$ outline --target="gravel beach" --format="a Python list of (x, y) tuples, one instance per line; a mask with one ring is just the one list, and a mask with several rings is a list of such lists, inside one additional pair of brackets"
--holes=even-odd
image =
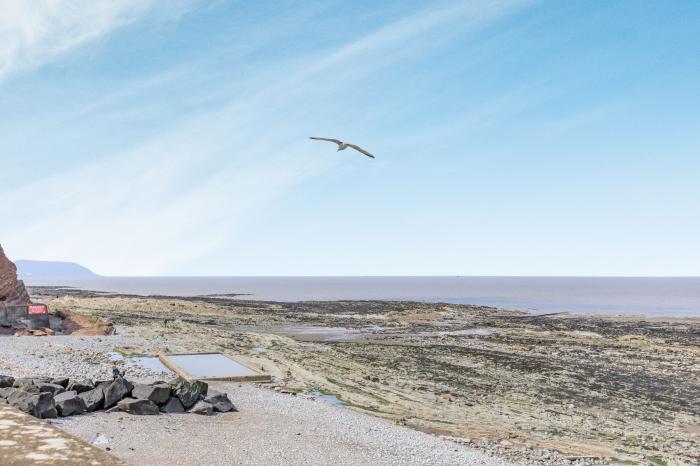
[(461, 445), (346, 409), (333, 407), (325, 403), (277, 393), (248, 384), (214, 383), (211, 387), (228, 393), (240, 412), (204, 417), (188, 414), (175, 414), (139, 417), (121, 413), (104, 413), (61, 419), (54, 422), (62, 429), (88, 441), (98, 438), (118, 456), (135, 465), (167, 464), (172, 465), (275, 464), (369, 464), (503, 465), (510, 464)]
[[(146, 339), (127, 333), (122, 335), (102, 336), (73, 336), (33, 337), (0, 337), (0, 374), (18, 377), (37, 376), (83, 378), (103, 380), (111, 378), (111, 369), (114, 359), (120, 357), (119, 351), (128, 348), (140, 355), (156, 357), (159, 352), (170, 348), (165, 338), (156, 336)], [(169, 372), (154, 371), (139, 365), (127, 365), (127, 377), (139, 380), (149, 380), (173, 374)], [(182, 348), (172, 347), (177, 350)]]
[[(227, 392), (239, 411), (208, 417), (189, 414), (171, 414), (155, 416), (135, 416), (120, 412), (107, 414), (102, 412), (50, 421), (67, 432), (110, 451), (118, 457), (137, 465), (301, 464), (388, 464), (503, 465), (512, 464), (456, 443), (317, 400), (283, 394), (251, 384), (213, 382), (212, 388)], [(112, 365), (107, 353), (123, 347), (139, 348), (143, 353), (156, 353), (169, 345), (166, 339), (151, 338), (145, 339), (135, 335), (117, 335), (98, 337), (59, 336), (46, 338), (16, 337), (0, 337), (0, 373), (18, 376), (38, 375), (104, 378)], [(133, 380), (147, 381), (173, 375), (135, 366), (130, 369)]]

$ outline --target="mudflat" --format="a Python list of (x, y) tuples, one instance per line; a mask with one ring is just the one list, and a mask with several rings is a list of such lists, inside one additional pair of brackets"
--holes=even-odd
[(228, 296), (189, 298), (113, 295), (63, 288), (31, 288), (30, 293), (55, 309), (111, 320), (121, 331), (136, 332), (144, 338), (165, 338), (171, 344), (193, 351), (218, 351), (243, 355), (247, 362), (275, 376), (280, 391), (324, 394), (351, 409), (444, 437), (520, 463), (545, 464), (589, 463), (700, 464), (700, 318), (586, 316), (565, 314), (537, 315), (480, 306), (412, 302), (348, 301), (282, 303), (239, 300)]

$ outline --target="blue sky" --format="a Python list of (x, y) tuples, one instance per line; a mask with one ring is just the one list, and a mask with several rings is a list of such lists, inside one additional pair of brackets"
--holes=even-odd
[[(73, 0), (41, 1), (5, 0), (0, 21), (0, 241), (13, 259), (73, 260), (107, 275), (700, 275), (700, 2), (690, 0), (585, 2), (539, 1), (313, 1)], [(307, 138), (312, 135), (336, 137), (361, 144), (377, 155), (376, 161)]]

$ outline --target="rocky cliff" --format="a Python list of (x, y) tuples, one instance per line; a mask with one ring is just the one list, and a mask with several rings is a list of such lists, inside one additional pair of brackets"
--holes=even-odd
[(5, 255), (1, 245), (0, 248), (0, 304), (26, 304), (30, 302), (30, 299), (23, 282), (17, 279), (16, 270), (15, 266)]

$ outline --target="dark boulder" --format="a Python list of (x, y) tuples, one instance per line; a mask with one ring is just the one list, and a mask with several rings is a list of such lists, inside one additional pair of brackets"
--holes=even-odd
[(186, 409), (191, 408), (194, 404), (205, 396), (206, 396), (208, 389), (208, 384), (201, 381), (190, 382), (186, 380), (181, 380), (176, 387), (174, 393)]
[(125, 398), (119, 401), (117, 405), (121, 411), (136, 415), (155, 415), (159, 414), (159, 409), (157, 405), (150, 400), (144, 399)]
[(218, 392), (211, 389), (204, 400), (205, 401), (211, 404), (216, 411), (221, 412), (237, 411), (237, 410), (228, 397), (227, 394)]
[(67, 388), (69, 382), (69, 378), (61, 377), (57, 378), (55, 378), (50, 381), (50, 383), (58, 385), (60, 385), (65, 388)]
[(103, 391), (107, 387), (112, 383), (113, 383), (114, 379), (110, 379), (112, 380), (96, 380), (94, 383), (95, 388), (100, 387), (104, 387)]
[(170, 396), (171, 390), (171, 386), (167, 384), (164, 383), (160, 384), (151, 385), (139, 384), (135, 384), (132, 393), (132, 398), (143, 399), (147, 399), (159, 405), (165, 403)]
[(38, 386), (40, 394), (42, 392), (47, 392), (56, 395), (66, 391), (64, 387), (62, 385), (49, 383), (43, 383), (39, 385)]
[(104, 393), (104, 407), (109, 408), (115, 405), (119, 401), (129, 395), (133, 389), (133, 386), (130, 382), (123, 378), (119, 377), (110, 384), (106, 389)]
[(201, 394), (202, 397), (206, 396), (208, 392), (208, 385), (205, 381), (196, 380), (192, 382), (192, 387)]
[(34, 410), (38, 401), (38, 394), (30, 393), (20, 388), (12, 387), (14, 388), (8, 389), (3, 393), (7, 403), (23, 411), (31, 414)]
[(191, 413), (203, 415), (213, 415), (213, 405), (205, 401), (199, 401), (188, 411)]
[(0, 375), (0, 388), (3, 388), (12, 387), (16, 378), (9, 376)]
[(57, 416), (57, 409), (55, 405), (54, 395), (49, 392), (41, 392), (38, 396), (38, 400), (36, 404), (35, 412), (35, 416), (41, 419), (56, 418)]
[(55, 404), (59, 415), (64, 417), (76, 414), (80, 414), (86, 411), (86, 407), (82, 398), (74, 391), (68, 391), (57, 395), (54, 398)]
[(177, 397), (170, 397), (164, 405), (159, 408), (162, 413), (184, 413), (185, 409), (180, 401)]
[(67, 387), (67, 391), (74, 391), (78, 393), (78, 394), (84, 392), (94, 389), (95, 387), (92, 381), (86, 379), (82, 380), (70, 380), (70, 381)]
[(88, 391), (80, 393), (78, 396), (82, 399), (88, 412), (92, 412), (102, 407), (104, 403), (104, 392), (102, 387), (97, 387)]
[(30, 378), (19, 378), (14, 380), (13, 387), (18, 388), (24, 391), (34, 393), (39, 393), (39, 388), (34, 384), (35, 380)]
[(107, 389), (113, 382), (112, 380), (108, 381), (96, 381), (95, 384), (95, 389), (99, 388), (100, 389), (102, 390), (103, 394), (105, 393)]
[(55, 418), (57, 413), (55, 407), (53, 395), (47, 392), (38, 394), (36, 393), (30, 393), (17, 388), (8, 388), (6, 394), (6, 399), (9, 404), (27, 413), (39, 418)]

